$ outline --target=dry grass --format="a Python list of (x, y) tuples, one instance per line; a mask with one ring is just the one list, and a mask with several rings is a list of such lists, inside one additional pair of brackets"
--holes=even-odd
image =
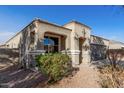
[(120, 88), (124, 87), (124, 69), (122, 67), (118, 66), (117, 67), (113, 69), (111, 65), (107, 66), (106, 66), (99, 69), (100, 73), (101, 73), (100, 76), (101, 80), (100, 83), (101, 87), (106, 88)]

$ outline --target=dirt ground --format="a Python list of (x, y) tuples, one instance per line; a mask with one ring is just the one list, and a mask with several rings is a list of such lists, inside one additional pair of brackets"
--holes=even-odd
[(19, 68), (19, 66), (14, 66), (13, 68), (13, 66), (0, 71), (0, 87), (6, 88), (5, 87), (23, 88), (28, 88), (35, 87), (39, 88), (40, 86), (40, 88), (44, 87), (51, 88), (99, 88), (100, 86), (98, 82), (99, 80), (98, 74), (99, 76), (99, 74), (97, 70), (93, 65), (85, 64), (81, 64), (79, 68), (81, 69), (72, 77), (65, 78), (58, 82), (58, 83), (51, 85), (49, 85), (45, 86), (44, 84), (46, 80), (46, 78), (39, 72), (35, 72), (30, 70), (26, 70), (26, 71), (23, 69)]
[[(52, 88), (100, 88), (101, 86), (99, 84), (99, 73), (96, 68), (95, 66), (87, 64), (81, 64), (79, 68), (80, 70), (72, 77), (62, 79), (62, 80), (55, 84), (47, 86), (45, 87)], [(40, 83), (39, 85), (36, 87), (40, 87)]]
[(18, 55), (19, 55), (17, 50), (7, 49), (0, 49), (0, 87), (3, 88), (27, 88), (34, 87), (40, 82), (46, 81), (44, 80), (46, 79), (41, 73), (41, 72), (29, 70), (26, 70), (22, 68), (21, 67), (19, 64)]
[(46, 78), (39, 72), (32, 71), (30, 70), (26, 70), (19, 68), (18, 67), (18, 66), (12, 66), (8, 68), (0, 71), (0, 87), (5, 88), (29, 88), (34, 87), (40, 82), (46, 81), (45, 80)]
[(95, 66), (90, 64), (84, 64), (82, 63), (79, 67), (79, 71), (72, 77), (65, 78), (58, 82), (58, 83), (50, 85), (45, 86), (44, 84), (47, 79), (47, 78), (42, 75), (41, 72), (36, 72), (31, 70), (27, 70), (21, 69), (19, 65), (15, 64), (18, 63), (18, 52), (16, 52), (12, 50), (7, 50), (3, 49), (5, 50), (1, 50), (0, 55), (0, 87), (6, 88), (4, 87), (14, 88), (23, 88), (38, 87), (43, 88), (41, 87), (58, 88), (96, 88), (100, 87), (99, 82), (98, 84), (99, 78), (99, 74)]
[(17, 88), (34, 87), (50, 87), (70, 88), (95, 88), (100, 87), (98, 83), (99, 79), (98, 74), (99, 74), (97, 70), (97, 69), (94, 68), (96, 67), (90, 64), (84, 64), (82, 63), (79, 67), (79, 71), (72, 77), (65, 78), (60, 81), (56, 84), (54, 84), (49, 86), (45, 86), (44, 84), (47, 79), (47, 78), (42, 75), (41, 72), (36, 72), (31, 70), (27, 70), (21, 69), (19, 65), (17, 65), (18, 63), (18, 57), (19, 55), (18, 50), (14, 49), (0, 49), (0, 87), (13, 87)]

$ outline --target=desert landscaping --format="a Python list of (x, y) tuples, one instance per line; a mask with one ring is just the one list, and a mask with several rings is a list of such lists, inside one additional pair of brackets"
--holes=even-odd
[[(98, 84), (99, 78), (99, 74), (96, 68), (93, 66), (89, 64), (81, 64), (79, 68), (81, 69), (76, 71), (72, 73), (74, 74), (70, 76), (65, 78), (54, 84), (46, 85), (45, 82), (46, 80), (44, 76), (39, 72), (39, 73), (34, 71), (21, 69), (19, 65), (18, 60), (15, 61), (15, 63), (12, 63), (8, 60), (3, 60), (2, 56), (0, 59), (1, 59), (0, 64), (1, 68), (0, 69), (0, 87), (50, 87), (48, 88), (53, 87), (53, 88), (55, 87), (72, 88), (83, 88), (87, 87), (85, 88), (92, 87), (90, 88), (95, 87), (100, 87), (99, 82)], [(10, 56), (10, 54), (12, 54), (12, 52), (9, 54), (6, 53), (6, 55)], [(13, 59), (18, 59), (14, 57), (14, 55), (11, 56), (13, 56)], [(10, 57), (6, 57), (8, 58)]]
[[(18, 88), (23, 87), (32, 88), (30, 87), (42, 88), (46, 88), (44, 87), (51, 88), (93, 88), (110, 87), (124, 87), (123, 83), (124, 81), (123, 75), (124, 75), (123, 67), (112, 70), (114, 72), (111, 72), (111, 68), (109, 68), (105, 67), (109, 65), (109, 63), (105, 60), (93, 61), (90, 63), (83, 63), (72, 72), (72, 74), (54, 83), (48, 84), (45, 82), (49, 79), (39, 71), (35, 71), (28, 69), (23, 69), (18, 61), (18, 51), (13, 49), (2, 49), (0, 50), (5, 52), (1, 52), (0, 61), (0, 87), (14, 87)], [(116, 75), (116, 80), (114, 81), (113, 77), (111, 76)], [(123, 66), (122, 63), (120, 63), (122, 67)], [(110, 74), (115, 73), (112, 75)]]

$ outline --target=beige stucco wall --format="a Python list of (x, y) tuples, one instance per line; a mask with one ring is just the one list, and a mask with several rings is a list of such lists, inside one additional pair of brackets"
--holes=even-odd
[[(83, 45), (84, 47), (86, 45), (90, 47), (90, 29), (83, 25), (79, 24), (75, 22), (72, 22), (63, 26), (70, 29), (72, 29), (71, 36), (71, 50), (70, 50), (72, 55), (70, 56), (72, 56), (72, 60), (73, 64), (78, 65), (79, 65), (79, 54), (82, 52), (82, 59), (83, 57), (82, 62), (86, 63), (90, 62), (90, 49), (86, 50), (83, 49)], [(82, 51), (80, 51), (79, 48), (79, 38), (82, 38), (80, 37), (85, 38), (87, 39), (83, 42), (82, 46)], [(84, 34), (84, 30), (85, 32), (85, 37)]]
[[(85, 63), (89, 63), (90, 61), (90, 49), (86, 50), (83, 48), (83, 46), (89, 46), (90, 48), (90, 37), (91, 33), (90, 29), (80, 24), (75, 24), (75, 29), (76, 33), (80, 36), (78, 37), (83, 37), (87, 39), (83, 42), (82, 48), (82, 62)], [(77, 40), (78, 44), (76, 44), (76, 49), (79, 49), (79, 40), (78, 42)], [(85, 35), (84, 33), (85, 30)]]
[(6, 42), (5, 46), (6, 44), (6, 48), (19, 48), (20, 39), (21, 33), (18, 33), (15, 37)]
[(104, 44), (108, 47), (109, 45), (109, 40), (103, 39)]
[(71, 40), (70, 38), (71, 30), (66, 29), (59, 27), (55, 26), (45, 23), (40, 22), (38, 25), (37, 31), (40, 38), (43, 39), (44, 37), (44, 33), (47, 32), (52, 32), (53, 33), (62, 35), (66, 36), (66, 49), (70, 49), (71, 45), (70, 39)]
[(104, 38), (92, 35), (91, 34), (91, 38), (90, 39), (92, 44), (97, 44), (104, 45), (108, 47), (109, 45), (109, 40), (105, 39)]
[(91, 36), (91, 40), (90, 38), (91, 42), (91, 43), (95, 44), (99, 44), (104, 45), (108, 48), (111, 49), (120, 49), (124, 48), (124, 43), (119, 42), (117, 41), (113, 41), (106, 39), (104, 39), (104, 38), (92, 35)]
[[(70, 49), (71, 44), (70, 39), (71, 30), (64, 28), (66, 29), (52, 25), (46, 23), (40, 22), (35, 21), (37, 25), (37, 29), (36, 27), (35, 29), (37, 33), (39, 38), (43, 39), (44, 37), (44, 33), (46, 32), (50, 32), (62, 35), (66, 36), (66, 48)], [(8, 41), (6, 42), (6, 46), (9, 45), (7, 48), (18, 48), (20, 43), (20, 38), (22, 34), (22, 30), (21, 32), (17, 34), (12, 38)], [(27, 32), (28, 27), (24, 28), (26, 29)]]
[(124, 48), (124, 44), (116, 41), (110, 41), (109, 45), (109, 49), (120, 49)]

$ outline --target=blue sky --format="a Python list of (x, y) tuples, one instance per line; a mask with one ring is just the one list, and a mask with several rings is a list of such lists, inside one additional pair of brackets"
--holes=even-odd
[(124, 9), (122, 9), (118, 6), (78, 6), (45, 6), (41, 5), (43, 6), (0, 6), (0, 45), (11, 37), (18, 32), (35, 18), (37, 17), (47, 21), (52, 22), (57, 24), (62, 25), (72, 20), (76, 20), (85, 24), (91, 27), (92, 29), (92, 34), (115, 40), (124, 42)]

